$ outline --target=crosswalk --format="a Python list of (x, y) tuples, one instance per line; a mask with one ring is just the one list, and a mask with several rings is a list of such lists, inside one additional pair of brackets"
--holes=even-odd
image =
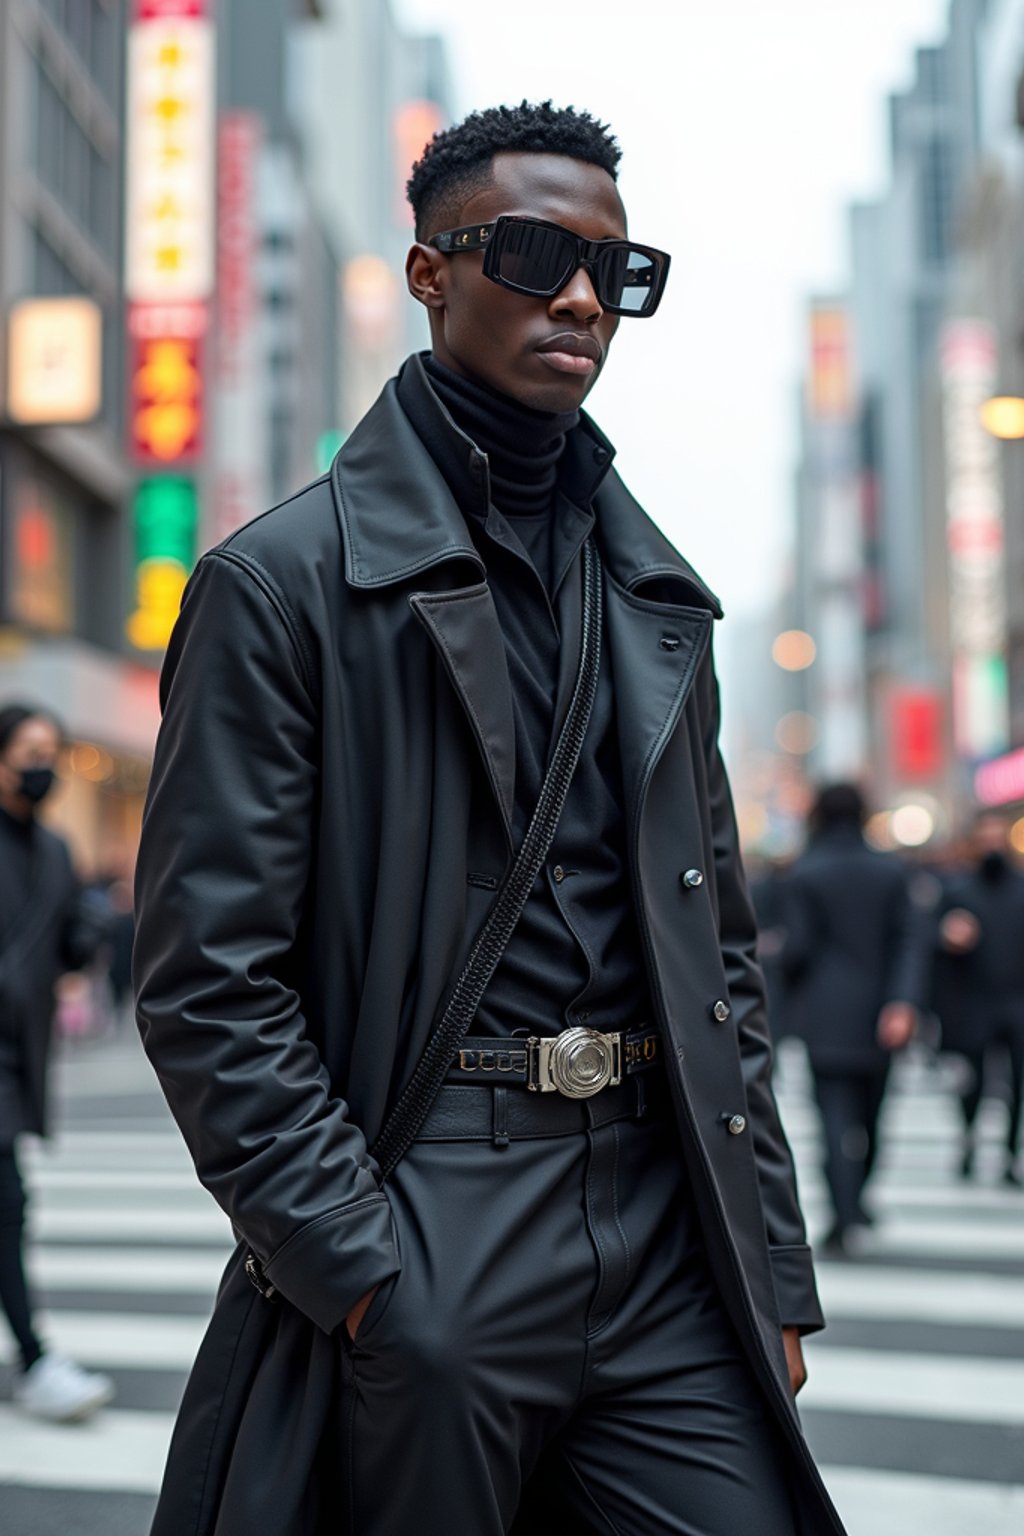
[[(807, 1343), (810, 1380), (801, 1399), (803, 1421), (851, 1536), (973, 1536), (980, 1530), (1024, 1531), (1024, 1195), (995, 1183), (1001, 1105), (984, 1105), (978, 1182), (965, 1186), (955, 1175), (957, 1119), (947, 1084), (926, 1063), (910, 1060), (900, 1070), (885, 1109), (885, 1149), (872, 1197), (877, 1219), (852, 1261), (818, 1266), (829, 1330)], [(32, 1273), (45, 1309), (46, 1334), (54, 1346), (114, 1377), (116, 1404), (85, 1426), (64, 1429), (30, 1421), (8, 1406), (10, 1369), (0, 1365), (0, 1529), (9, 1536), (145, 1536), (177, 1405), (231, 1241), (226, 1220), (197, 1185), (186, 1153), (133, 1039), (117, 1043), (77, 1049), (60, 1067), (65, 1129), (55, 1147), (35, 1149), (25, 1161), (34, 1195)], [(830, 1214), (818, 1166), (818, 1126), (801, 1055), (785, 1045), (780, 1054), (780, 1100), (797, 1159), (812, 1236), (824, 1231)]]

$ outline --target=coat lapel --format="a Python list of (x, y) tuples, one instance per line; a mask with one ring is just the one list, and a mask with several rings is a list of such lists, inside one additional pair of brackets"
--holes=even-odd
[[(443, 565), (470, 576), (470, 584), (439, 592), (415, 592), (407, 600), (430, 636), (458, 694), (481, 751), (507, 831), (511, 828), (515, 778), (514, 716), (505, 648), (483, 564), (455, 498), (401, 406), (393, 380), (337, 456), (330, 477), (343, 542), (346, 582), (356, 590), (377, 591), (423, 581), (427, 573)], [(712, 619), (722, 614), (717, 600), (637, 504), (614, 471), (607, 471), (596, 497), (597, 533), (605, 568), (607, 642), (611, 653), (628, 810), (635, 815), (658, 756), (678, 719), (708, 641)], [(469, 439), (453, 428), (480, 496), (481, 507), (487, 507), (486, 461)], [(573, 451), (610, 454), (612, 448), (585, 416)], [(565, 668), (559, 692), (562, 704), (574, 674)]]
[(613, 673), (625, 803), (630, 826), (636, 827), (653, 770), (676, 725), (708, 645), (712, 623), (711, 611), (650, 601), (624, 589), (605, 573), (606, 634)]
[(460, 699), (483, 756), (507, 834), (511, 837), (515, 782), (515, 746), (513, 704), (505, 647), (491, 591), (486, 584), (446, 592), (413, 594), (408, 601), (431, 638)]

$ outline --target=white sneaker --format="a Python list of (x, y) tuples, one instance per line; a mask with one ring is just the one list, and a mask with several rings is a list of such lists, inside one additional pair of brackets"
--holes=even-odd
[(114, 1397), (114, 1385), (107, 1376), (85, 1370), (66, 1357), (53, 1353), (45, 1353), (25, 1372), (15, 1379), (13, 1394), (15, 1403), (28, 1413), (55, 1422), (71, 1422), (85, 1420)]

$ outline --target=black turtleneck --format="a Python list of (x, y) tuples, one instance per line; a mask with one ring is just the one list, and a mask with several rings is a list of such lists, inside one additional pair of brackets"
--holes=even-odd
[(458, 425), (488, 457), (492, 502), (507, 516), (514, 517), (549, 514), (557, 482), (559, 461), (566, 446), (567, 433), (579, 423), (579, 410), (557, 413), (535, 410), (449, 369), (431, 354), (424, 355), (423, 364), (433, 390)]
[(459, 428), (487, 457), (491, 506), (504, 517), (514, 551), (525, 553), (550, 597), (557, 582), (556, 566), (564, 567), (555, 550), (558, 528), (556, 498), (561, 464), (569, 433), (579, 422), (579, 412), (554, 413), (534, 410), (452, 370), (427, 353), (422, 362), (432, 391)]
[[(513, 705), (516, 777), (512, 840), (519, 847), (536, 802), (557, 729), (571, 693), (578, 660), (582, 544), (595, 523), (591, 502), (612, 454), (578, 422), (578, 415), (536, 412), (456, 374), (422, 353), (408, 360), (398, 379), (398, 398), (457, 500), (482, 559), (505, 643)], [(473, 1025), (476, 1034), (551, 1033), (568, 1024), (586, 1022), (605, 1030), (628, 1028), (650, 1016), (628, 885), (621, 778), (611, 676), (606, 649), (586, 745), (569, 794), (547, 869), (540, 875)], [(490, 499), (481, 494), (481, 477), (468, 472), (467, 440), (487, 456)]]

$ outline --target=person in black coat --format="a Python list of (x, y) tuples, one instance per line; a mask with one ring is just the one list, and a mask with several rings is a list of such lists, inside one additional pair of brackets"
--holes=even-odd
[(822, 1246), (837, 1255), (844, 1253), (850, 1228), (871, 1222), (861, 1200), (878, 1151), (878, 1123), (893, 1051), (908, 1043), (915, 1027), (922, 983), (921, 951), (914, 923), (907, 873), (895, 858), (870, 848), (863, 837), (864, 803), (859, 790), (852, 784), (835, 784), (822, 789), (810, 816), (810, 844), (793, 868), (787, 887), (787, 933), (781, 962), (790, 983), (789, 1015), (793, 1030), (806, 1044), (823, 1124), (826, 1174), (834, 1209), (834, 1223)]
[(14, 704), (0, 709), (0, 1301), (18, 1348), (20, 1371), (14, 1389), (16, 1403), (37, 1416), (58, 1421), (83, 1419), (109, 1400), (114, 1390), (110, 1381), (45, 1348), (35, 1330), (23, 1259), (25, 1193), (17, 1156), (17, 1140), (26, 1133), (47, 1134), (46, 1089), (56, 980), (63, 972), (80, 967), (92, 957), (101, 936), (77, 903), (78, 888), (65, 842), (38, 822), (36, 811), (53, 787), (61, 733), (53, 719), (33, 706)]
[(1024, 875), (1011, 863), (1008, 851), (1006, 818), (999, 812), (984, 811), (976, 818), (972, 838), (973, 867), (948, 879), (939, 914), (936, 1002), (941, 1023), (943, 1049), (964, 1057), (969, 1073), (960, 1096), (965, 1128), (960, 1171), (968, 1178), (974, 1170), (974, 1125), (984, 1086), (986, 1061), (994, 1052), (1004, 1052), (1009, 1065), (1009, 1112), (1006, 1125), (1004, 1181), (1018, 1187), (1023, 1183), (1017, 1161), (1024, 1092)]
[[(409, 359), (344, 445), (326, 476), (209, 551), (190, 578), (161, 679), (163, 715), (139, 853), (134, 971), (140, 1032), (202, 1178), (240, 1237), (180, 1410), (152, 1536), (304, 1536), (351, 1527), (363, 1536), (489, 1536), (589, 1529), (838, 1536), (842, 1529), (802, 1433), (793, 1398), (805, 1378), (799, 1337), (823, 1326), (789, 1152), (773, 1098), (763, 983), (719, 735), (710, 631), (721, 606), (627, 492), (612, 466), (613, 448), (581, 409), (623, 316), (653, 314), (668, 258), (628, 241), (609, 131), (585, 114), (530, 104), (476, 113), (429, 144), (409, 183), (418, 229), (406, 266), (410, 294), (429, 311), (432, 351)], [(588, 677), (597, 688), (560, 820), (544, 811), (540, 785)], [(509, 908), (527, 828), (558, 822), (513, 932), (492, 947), (490, 917)], [(463, 1041), (436, 1030), (483, 947), (497, 968), (462, 1013)], [(578, 665), (598, 636), (602, 655), (577, 688)], [(538, 1072), (570, 1057), (589, 1080)], [(394, 1136), (396, 1106), (412, 1137)]]

